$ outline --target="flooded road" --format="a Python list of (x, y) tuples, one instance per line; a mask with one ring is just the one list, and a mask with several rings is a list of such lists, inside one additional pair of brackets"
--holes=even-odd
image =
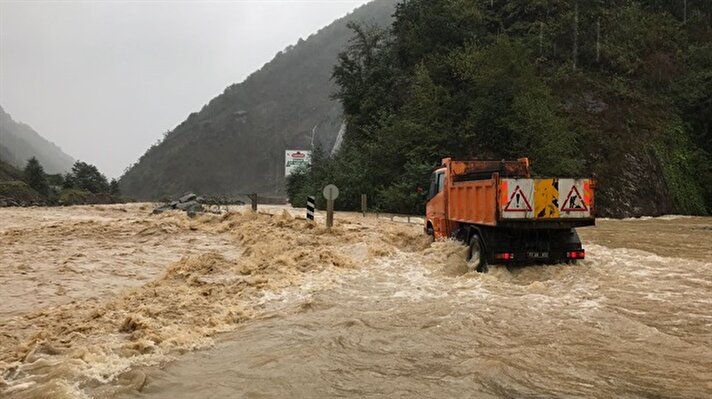
[[(211, 248), (199, 255), (189, 254), (167, 267), (161, 276), (127, 293), (108, 295), (98, 306), (90, 303), (64, 305), (8, 318), (19, 329), (19, 320), (46, 322), (39, 335), (16, 339), (18, 346), (2, 344), (0, 391), (10, 397), (221, 398), (340, 397), (555, 397), (704, 398), (712, 396), (712, 218), (669, 217), (618, 221), (602, 219), (597, 227), (579, 229), (588, 257), (577, 265), (516, 268), (494, 267), (489, 274), (464, 273), (464, 247), (452, 241), (429, 243), (421, 237), (421, 226), (343, 214), (333, 232), (311, 227), (280, 210), (273, 215), (229, 215), (189, 222), (180, 230), (232, 242), (234, 256), (222, 257)], [(70, 319), (64, 325), (81, 325), (79, 338), (69, 328), (53, 329), (57, 312)], [(0, 337), (22, 335), (3, 326)]]
[[(343, 276), (336, 287), (326, 290), (296, 290), (272, 304), (276, 309), (264, 320), (254, 322), (223, 338), (213, 350), (191, 354), (161, 370), (148, 371), (152, 383), (140, 397), (425, 397), (676, 397), (703, 398), (712, 395), (712, 263), (683, 258), (665, 257), (638, 250), (588, 244), (589, 259), (576, 266), (534, 267), (508, 270), (500, 267), (487, 275), (451, 275), (457, 268), (459, 247), (452, 243), (438, 243), (424, 252), (402, 252)], [(584, 234), (594, 241), (599, 234), (610, 239), (613, 230), (647, 222), (604, 222), (600, 233)]]
[(239, 256), (239, 252), (230, 236), (221, 232), (191, 230), (189, 221), (177, 215), (169, 215), (162, 217), (147, 217), (153, 206), (145, 205), (125, 205), (48, 208), (0, 208), (0, 285), (3, 289), (0, 317), (15, 316), (43, 307), (85, 300), (98, 300), (116, 294), (126, 288), (144, 284), (161, 274), (166, 266), (186, 256), (215, 251), (229, 257)]

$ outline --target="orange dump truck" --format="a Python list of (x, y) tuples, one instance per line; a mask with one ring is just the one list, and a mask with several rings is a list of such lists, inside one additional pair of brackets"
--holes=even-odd
[(514, 161), (488, 161), (478, 160), (458, 161), (446, 157), (442, 162), (442, 166), (433, 173), (426, 208), (425, 232), (437, 238), (455, 237), (469, 244), (468, 266), (480, 272), (487, 271), (487, 263), (550, 263), (569, 262), (585, 258), (585, 253), (575, 228), (595, 224), (594, 197), (595, 181), (587, 178), (532, 178), (528, 159), (524, 158)]

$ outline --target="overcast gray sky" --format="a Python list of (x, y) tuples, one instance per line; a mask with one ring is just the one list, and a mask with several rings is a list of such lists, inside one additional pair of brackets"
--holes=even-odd
[(240, 82), (268, 61), (279, 51), (345, 15), (368, 0), (273, 0), (193, 2), (183, 1), (0, 1), (0, 105), (16, 120), (26, 123), (75, 158), (95, 164), (109, 177), (117, 177), (166, 131), (172, 129), (232, 83)]

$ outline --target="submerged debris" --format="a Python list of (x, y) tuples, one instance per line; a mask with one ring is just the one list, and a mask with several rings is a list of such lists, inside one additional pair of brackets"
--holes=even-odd
[(160, 214), (169, 210), (181, 210), (186, 212), (188, 216), (193, 217), (200, 213), (204, 212), (205, 210), (201, 202), (204, 199), (193, 193), (187, 193), (180, 197), (178, 201), (173, 201), (155, 208), (152, 214)]

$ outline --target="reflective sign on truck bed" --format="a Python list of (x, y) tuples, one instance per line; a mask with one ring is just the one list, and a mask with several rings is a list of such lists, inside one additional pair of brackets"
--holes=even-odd
[(593, 194), (591, 184), (591, 179), (567, 179), (545, 178), (540, 179), (522, 178), (502, 178), (499, 189), (500, 195), (499, 204), (500, 218), (509, 219), (525, 219), (592, 218)]

